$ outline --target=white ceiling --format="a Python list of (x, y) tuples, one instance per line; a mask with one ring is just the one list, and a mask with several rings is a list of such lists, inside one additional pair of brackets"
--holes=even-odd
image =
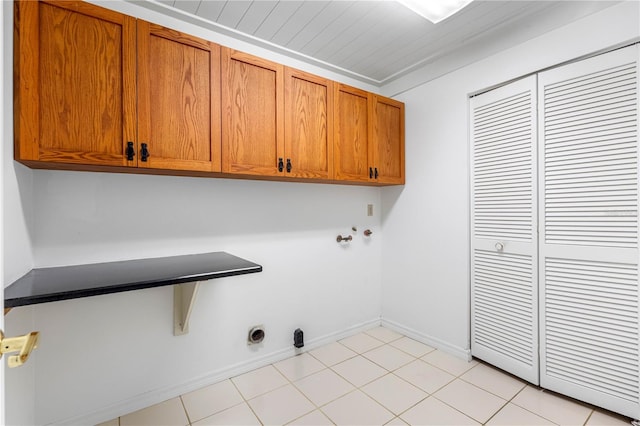
[(269, 49), (379, 87), (389, 83), (419, 68), (434, 67), (440, 75), (472, 61), (522, 42), (619, 2), (615, 1), (476, 0), (456, 15), (438, 24), (433, 24), (394, 1), (296, 1), (288, 0), (282, 1), (150, 0), (130, 0), (134, 3), (259, 45)]

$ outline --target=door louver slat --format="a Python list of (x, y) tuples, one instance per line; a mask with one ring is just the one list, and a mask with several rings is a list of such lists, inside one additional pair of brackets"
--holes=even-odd
[[(531, 92), (523, 92), (474, 110), (474, 184), (475, 206), (474, 211), (484, 213), (473, 216), (476, 236), (522, 240), (531, 240), (532, 236), (531, 231), (532, 169), (532, 159)], [(519, 214), (516, 219), (509, 211), (515, 204), (520, 207)], [(514, 174), (519, 177), (513, 179)]]
[(540, 247), (541, 346), (540, 385), (632, 417), (637, 417), (640, 412), (640, 361), (638, 260), (638, 47), (623, 49), (539, 74), (539, 130), (541, 207), (539, 217), (541, 221)]
[[(546, 373), (594, 389), (607, 389), (611, 395), (632, 400), (638, 400), (639, 359), (638, 352), (638, 315), (637, 266), (633, 265), (590, 261), (547, 258), (545, 262)], [(625, 349), (621, 351), (602, 350), (603, 343), (608, 348), (615, 347)]]
[(472, 354), (536, 384), (637, 419), (640, 413), (640, 286), (638, 280), (639, 235), (638, 152), (640, 119), (639, 68), (640, 44), (551, 69), (471, 98), (471, 260)]
[[(505, 87), (497, 89), (488, 95), (481, 95), (471, 100), (472, 222), (472, 354), (531, 382), (538, 383), (539, 375), (537, 345), (538, 325), (537, 294), (533, 283), (537, 282), (537, 239), (535, 213), (537, 209), (536, 154), (535, 96), (536, 88), (536, 77), (528, 77)], [(507, 247), (498, 252), (496, 247)]]
[(474, 339), (477, 343), (488, 345), (494, 350), (505, 355), (514, 356), (521, 362), (527, 365), (532, 365), (532, 340), (534, 312), (532, 306), (533, 293), (532, 280), (532, 271), (533, 267), (530, 256), (510, 254), (501, 254), (477, 249), (474, 254), (475, 274), (476, 278), (475, 282), (474, 303), (476, 313)]
[[(544, 103), (545, 121), (543, 125), (545, 150), (544, 162), (545, 192), (545, 243), (637, 248), (637, 224), (637, 108), (632, 100), (636, 99), (636, 64), (625, 64), (605, 71), (544, 86)], [(576, 223), (575, 217), (590, 213), (579, 209), (580, 205), (602, 206), (598, 221)], [(613, 179), (606, 177), (608, 173), (623, 175), (625, 179)], [(606, 104), (608, 113), (602, 113), (602, 104)], [(621, 215), (625, 217), (624, 226), (619, 222)], [(568, 208), (571, 202), (582, 203)], [(591, 108), (587, 111), (581, 107), (585, 105)]]

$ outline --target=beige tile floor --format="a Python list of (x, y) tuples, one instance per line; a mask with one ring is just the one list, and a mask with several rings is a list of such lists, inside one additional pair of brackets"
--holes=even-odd
[(531, 386), (490, 366), (474, 361), (469, 363), (382, 327), (377, 327), (365, 332), (198, 390), (102, 424), (111, 426), (148, 425), (200, 426), (209, 425), (449, 425), (629, 425), (629, 420)]

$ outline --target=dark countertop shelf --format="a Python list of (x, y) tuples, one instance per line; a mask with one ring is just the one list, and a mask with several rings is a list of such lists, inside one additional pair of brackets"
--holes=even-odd
[(4, 308), (10, 308), (34, 304), (156, 287), (261, 272), (262, 266), (224, 252), (209, 253), (92, 264), (34, 269), (4, 289)]

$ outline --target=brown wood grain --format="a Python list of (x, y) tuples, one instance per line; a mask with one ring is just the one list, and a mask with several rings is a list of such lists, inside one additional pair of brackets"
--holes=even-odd
[(219, 45), (139, 20), (138, 25), (138, 118), (139, 122), (138, 145), (145, 142), (151, 155), (146, 162), (139, 161), (138, 166), (154, 168), (211, 171), (220, 171), (220, 97)]
[(377, 95), (373, 95), (372, 141), (375, 147), (375, 156), (374, 164), (377, 168), (379, 173), (378, 182), (388, 184), (404, 184), (405, 180), (404, 160), (404, 104), (394, 100)]
[(39, 6), (36, 2), (19, 1), (14, 4), (14, 152), (14, 158), (19, 161), (38, 160), (39, 150), (39, 103), (38, 80), (38, 36)]
[(187, 170), (172, 170), (141, 168), (121, 166), (112, 166), (63, 163), (39, 161), (23, 161), (23, 164), (33, 169), (64, 170), (91, 172), (137, 174), (165, 176), (180, 176), (210, 178), (223, 178), (253, 180), (262, 180), (286, 182), (315, 183), (328, 183), (350, 185), (383, 186), (390, 185), (372, 181), (354, 181), (334, 180), (289, 177), (282, 175), (275, 176), (228, 173), (210, 172)]
[[(404, 184), (404, 107), (402, 103), (290, 68), (189, 35), (140, 20), (81, 1), (42, 1), (18, 0), (14, 9), (14, 133), (15, 159), (33, 168), (222, 177), (379, 185)], [(134, 142), (136, 154), (133, 161), (126, 161), (125, 150), (128, 141)], [(147, 142), (151, 155), (148, 162), (140, 162), (140, 145)], [(292, 172), (278, 171), (278, 158), (291, 160)], [(378, 168), (379, 179), (369, 179), (369, 167)]]
[(276, 175), (280, 174), (277, 168), (278, 159), (284, 157), (284, 69), (282, 65), (223, 47), (222, 54), (222, 172), (267, 175)]
[(370, 149), (369, 140), (369, 96), (368, 92), (341, 84), (336, 84), (335, 95), (334, 155), (335, 178), (340, 180), (363, 181), (369, 181), (369, 165), (373, 163), (373, 153)]
[(329, 179), (333, 178), (333, 83), (329, 80), (289, 68), (285, 68), (286, 80), (285, 108), (286, 112), (285, 157), (291, 160), (292, 166), (292, 172), (284, 175), (295, 177), (322, 178)]
[(135, 39), (135, 19), (81, 2), (21, 2), (17, 5), (16, 28), (19, 49), (18, 56), (27, 51), (34, 56), (28, 60), (20, 60), (16, 86), (17, 110), (16, 156), (18, 160), (40, 158), (50, 161), (79, 162), (105, 161), (113, 165), (124, 165), (123, 142), (135, 128), (130, 108), (135, 102), (135, 75), (125, 75), (125, 71), (136, 65), (131, 48)]

